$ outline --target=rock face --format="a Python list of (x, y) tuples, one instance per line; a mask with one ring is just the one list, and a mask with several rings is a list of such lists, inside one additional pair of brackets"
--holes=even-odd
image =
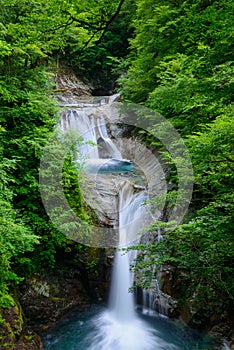
[(97, 258), (97, 265), (87, 271), (84, 267), (71, 261), (65, 261), (63, 266), (61, 265), (59, 269), (55, 269), (53, 272), (49, 271), (45, 271), (39, 275), (35, 275), (25, 281), (19, 288), (19, 299), (24, 311), (29, 324), (39, 330), (41, 325), (43, 329), (48, 327), (61, 318), (70, 311), (77, 309), (78, 312), (89, 306), (93, 302), (97, 302), (105, 299), (109, 285), (109, 270), (110, 266), (102, 251), (103, 257), (102, 261)]
[(25, 321), (25, 317), (21, 307), (17, 301), (15, 301), (15, 305), (9, 308), (1, 310), (2, 319), (0, 323), (0, 349), (15, 350), (39, 350), (43, 349), (41, 341), (39, 336), (31, 329), (27, 325)]
[(71, 271), (66, 271), (66, 277), (57, 270), (55, 275), (50, 274), (46, 276), (46, 274), (41, 276), (35, 275), (31, 278), (26, 280), (24, 284), (20, 288), (20, 301), (28, 321), (32, 325), (36, 325), (43, 324), (48, 326), (60, 318), (67, 312), (72, 309), (78, 307), (82, 308), (89, 303), (89, 299), (85, 290), (81, 283), (76, 277), (71, 275)]
[(107, 300), (110, 278), (110, 273), (112, 261), (112, 251), (103, 249), (86, 248), (85, 253), (79, 252), (59, 253), (58, 258), (61, 260), (58, 268), (53, 270), (43, 270), (40, 274), (35, 274), (21, 283), (18, 287), (10, 304), (5, 308), (0, 309), (0, 349), (15, 350), (42, 350), (43, 348), (40, 338), (37, 333), (42, 332), (71, 311), (80, 312), (86, 308), (92, 303), (103, 302)]
[[(86, 202), (89, 204), (96, 213), (100, 221), (101, 222), (112, 227), (116, 226), (118, 223), (118, 217), (119, 213), (118, 209), (119, 203), (119, 190), (124, 180), (128, 181), (133, 187), (135, 192), (139, 191), (138, 185), (134, 184), (135, 180), (133, 173), (128, 173), (121, 174), (96, 174), (94, 179), (93, 174), (85, 174), (86, 181), (82, 185), (82, 192)], [(136, 184), (138, 180), (144, 182), (144, 178), (140, 175), (136, 180)]]
[[(208, 332), (217, 339), (218, 349), (232, 349), (232, 345), (234, 337), (233, 330), (234, 323), (233, 312), (230, 308), (227, 303), (221, 301), (217, 307), (210, 311), (202, 309), (199, 304), (191, 298), (188, 300), (183, 301), (179, 308), (175, 309), (176, 316), (179, 316), (183, 322), (192, 328)], [(163, 291), (176, 299), (180, 297), (181, 290), (186, 287), (186, 281), (187, 275), (176, 269), (170, 266), (163, 266), (162, 277), (163, 282), (162, 287)], [(223, 339), (227, 339), (227, 347), (223, 348)]]
[(61, 104), (72, 104), (77, 103), (77, 99), (82, 99), (86, 100), (86, 99), (91, 97), (91, 92), (93, 88), (90, 84), (86, 84), (79, 79), (77, 77), (74, 73), (71, 68), (61, 66), (57, 71), (55, 75), (55, 80), (56, 88), (54, 92), (54, 98)]
[[(94, 119), (102, 118), (105, 120), (110, 137), (120, 151), (122, 158), (132, 162), (134, 169), (132, 173), (128, 172), (117, 175), (115, 174), (90, 174), (85, 175), (87, 182), (83, 188), (83, 194), (86, 201), (96, 212), (100, 220), (107, 225), (115, 226), (117, 220), (118, 208), (118, 182), (125, 179), (131, 181), (134, 185), (136, 189), (145, 189), (150, 199), (157, 195), (160, 199), (153, 209), (155, 220), (160, 217), (164, 205), (167, 188), (164, 171), (161, 166), (158, 155), (154, 153), (144, 145), (138, 139), (128, 136), (128, 126), (124, 125), (118, 125), (119, 111), (114, 105), (104, 105), (99, 108), (91, 107), (85, 109), (86, 116), (93, 116)], [(99, 150), (100, 159), (95, 160), (100, 162), (107, 161), (108, 154), (104, 147)], [(104, 144), (98, 139), (99, 147)], [(95, 162), (92, 159), (87, 161)], [(125, 133), (126, 137), (122, 137)]]
[(118, 215), (118, 191), (116, 183), (118, 176), (113, 175), (99, 174), (96, 177), (94, 182), (93, 174), (84, 174), (87, 180), (83, 186), (82, 184), (82, 192), (86, 202), (91, 206), (96, 213), (100, 221), (108, 225), (113, 226), (117, 225)]
[[(221, 301), (213, 310), (205, 310), (192, 298), (178, 302), (181, 298), (181, 294), (187, 287), (186, 281), (188, 277), (187, 273), (181, 271), (170, 265), (165, 265), (161, 267), (159, 275), (157, 272), (158, 284), (155, 279), (151, 281), (151, 288), (143, 292), (141, 288), (138, 288), (137, 295), (138, 303), (157, 311), (170, 317), (180, 318), (183, 322), (191, 328), (207, 332), (215, 338), (217, 345), (216, 349), (223, 350), (234, 349), (234, 316), (234, 310), (230, 308), (230, 303)], [(153, 243), (159, 239), (159, 232), (150, 232), (145, 234), (141, 238), (141, 243), (146, 244)], [(139, 276), (137, 281), (141, 281), (141, 276)]]

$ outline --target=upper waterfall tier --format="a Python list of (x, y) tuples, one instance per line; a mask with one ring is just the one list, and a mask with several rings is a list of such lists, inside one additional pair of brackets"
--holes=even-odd
[(81, 137), (82, 141), (78, 149), (79, 157), (82, 159), (95, 159), (101, 158), (101, 154), (100, 145), (98, 148), (98, 142), (102, 142), (102, 147), (106, 153), (106, 158), (113, 158), (122, 159), (121, 153), (115, 144), (113, 140), (109, 137), (106, 123), (103, 117), (95, 115), (95, 110), (90, 113), (89, 109), (77, 109), (75, 110), (69, 110), (62, 114), (61, 123), (61, 127), (64, 132), (69, 131), (73, 131)]
[[(119, 219), (118, 215), (119, 199), (119, 183), (126, 179), (131, 185), (135, 196), (137, 192), (142, 191), (142, 196), (152, 197), (156, 194), (164, 195), (166, 192), (166, 186), (163, 170), (158, 160), (146, 146), (128, 135), (128, 125), (121, 124), (122, 115), (117, 105), (113, 103), (100, 105), (99, 107), (93, 106), (78, 108), (69, 108), (61, 113), (60, 127), (64, 134), (68, 133), (79, 135), (80, 139), (77, 146), (74, 142), (73, 149), (77, 148), (77, 163), (80, 169), (84, 170), (83, 174), (87, 180), (82, 184), (83, 196), (85, 200), (96, 212), (100, 220), (109, 225), (115, 227), (118, 223)], [(161, 214), (160, 208), (156, 208), (154, 213), (156, 218)], [(127, 231), (131, 231), (130, 226)], [(134, 242), (131, 238), (129, 242)]]

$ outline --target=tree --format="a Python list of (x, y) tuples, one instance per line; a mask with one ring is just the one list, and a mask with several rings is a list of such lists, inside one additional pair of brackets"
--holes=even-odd
[[(0, 307), (2, 306), (2, 302), (4, 302), (7, 291), (7, 284), (10, 281), (18, 281), (20, 280), (14, 272), (12, 268), (15, 260), (21, 261), (20, 260), (25, 252), (32, 251), (36, 243), (39, 243), (38, 237), (33, 234), (31, 230), (27, 227), (20, 217), (17, 211), (12, 208), (12, 193), (9, 188), (10, 184), (13, 180), (9, 175), (9, 170), (13, 170), (15, 166), (15, 162), (3, 157), (3, 148), (1, 143), (0, 146), (0, 154), (2, 158), (0, 166), (0, 239)], [(5, 132), (4, 129), (0, 129), (1, 136)]]
[[(195, 180), (194, 192), (189, 212), (183, 223), (170, 233), (170, 223), (158, 222), (153, 225), (153, 230), (160, 225), (164, 231), (164, 240), (146, 247), (140, 246), (144, 253), (138, 257), (138, 267), (143, 274), (153, 264), (169, 264), (175, 268), (179, 282), (179, 295), (182, 305), (186, 301), (194, 306), (196, 311), (210, 312), (215, 309), (221, 312), (220, 307), (230, 306), (233, 299), (232, 279), (233, 269), (231, 257), (234, 249), (231, 227), (233, 216), (233, 196), (231, 189), (233, 177), (233, 66), (230, 34), (232, 30), (231, 1), (199, 1), (195, 0), (181, 1), (163, 1), (137, 0), (137, 16), (133, 24), (135, 28), (135, 36), (131, 41), (131, 49), (129, 57), (129, 69), (121, 80), (125, 99), (144, 104), (169, 119), (185, 139), (193, 163)], [(170, 170), (169, 178), (176, 188), (177, 175), (172, 159), (167, 159)], [(145, 276), (145, 284), (149, 283), (152, 277), (149, 273), (149, 277)]]
[(231, 11), (232, 1), (222, 1), (202, 2), (194, 0), (183, 2), (176, 2), (166, 1), (160, 2), (147, 0), (138, 0), (137, 5), (137, 17), (133, 24), (135, 28), (135, 37), (131, 41), (130, 66), (125, 76), (122, 80), (125, 98), (134, 102), (145, 102), (147, 106), (171, 119), (175, 126), (186, 135), (199, 129), (199, 124), (212, 121), (220, 114), (220, 110), (232, 102), (233, 90), (233, 75), (232, 52), (230, 36), (232, 25)]
[[(66, 52), (74, 48), (81, 50), (102, 38), (118, 15), (125, 0), (115, 1), (82, 1), (9, 0), (0, 0), (0, 98), (1, 108), (0, 117), (1, 133), (1, 178), (4, 189), (0, 192), (2, 216), (0, 223), (0, 230), (2, 234), (1, 249), (2, 254), (1, 271), (17, 272), (20, 276), (31, 273), (44, 266), (54, 267), (56, 260), (56, 253), (59, 248), (64, 249), (71, 243), (52, 225), (43, 207), (40, 195), (38, 177), (41, 156), (44, 148), (58, 120), (58, 108), (52, 98), (55, 85), (51, 62), (60, 55), (66, 56)], [(72, 162), (67, 160), (64, 169), (64, 185), (66, 193), (79, 215), (88, 220), (89, 215), (85, 212), (76, 177), (76, 172)], [(33, 243), (38, 243), (36, 236), (40, 237), (38, 247), (31, 256), (29, 251), (33, 249)], [(9, 275), (3, 274), (2, 287)], [(78, 202), (74, 206), (75, 198)]]

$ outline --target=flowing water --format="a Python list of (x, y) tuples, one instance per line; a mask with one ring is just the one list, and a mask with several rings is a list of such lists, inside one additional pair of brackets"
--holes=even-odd
[(137, 350), (206, 350), (215, 349), (210, 340), (200, 333), (193, 331), (179, 322), (172, 321), (167, 318), (156, 313), (151, 313), (151, 315), (143, 314), (139, 311), (136, 311), (137, 320), (129, 324), (114, 321), (109, 312), (104, 306), (96, 305), (92, 305), (85, 311), (75, 313), (59, 322), (46, 333), (41, 334), (44, 350), (117, 350), (121, 349), (128, 350), (132, 349)]
[(117, 147), (109, 137), (107, 129), (106, 124), (103, 118), (99, 118), (97, 124), (98, 124), (98, 128), (100, 135), (100, 136), (105, 143), (107, 149), (113, 158), (120, 159), (122, 159), (122, 155), (118, 148)]
[[(212, 348), (209, 340), (185, 327), (181, 323), (172, 321), (153, 312), (151, 316), (135, 310), (134, 295), (129, 290), (133, 283), (133, 277), (130, 272), (130, 265), (135, 256), (117, 249), (112, 274), (109, 307), (93, 305), (84, 312), (78, 313), (63, 320), (45, 334), (41, 334), (45, 350), (162, 350), (192, 349), (207, 350)], [(149, 213), (147, 205), (143, 205), (147, 197), (143, 190), (135, 194), (132, 184), (124, 178), (119, 187), (119, 247), (122, 248), (138, 242), (140, 238), (139, 231), (145, 227)], [(93, 116), (86, 117), (84, 112), (71, 111), (68, 117), (64, 119), (63, 128), (67, 128), (73, 124), (81, 131), (85, 141), (97, 142), (97, 134), (103, 139), (111, 156), (121, 159), (121, 154), (108, 135), (104, 120), (95, 121)], [(91, 159), (98, 158), (98, 150), (85, 144), (80, 152), (84, 155), (88, 153)]]

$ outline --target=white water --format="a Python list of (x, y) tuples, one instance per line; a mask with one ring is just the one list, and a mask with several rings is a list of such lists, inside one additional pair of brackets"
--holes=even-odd
[[(59, 338), (55, 338), (55, 343), (48, 341), (48, 349), (59, 349), (104, 350), (178, 350), (183, 348), (174, 344), (169, 340), (170, 336), (165, 329), (166, 335), (159, 331), (153, 328), (139, 317), (135, 310), (133, 294), (128, 291), (132, 285), (133, 279), (129, 269), (134, 256), (129, 253), (124, 253), (121, 251), (117, 251), (115, 257), (114, 266), (112, 276), (109, 308), (91, 320), (92, 325), (92, 329), (82, 341), (82, 346), (76, 338), (78, 330), (76, 325), (74, 336), (68, 331), (69, 345), (66, 338), (60, 342)], [(123, 248), (139, 242), (140, 236), (139, 231), (145, 227), (149, 213), (148, 207), (142, 205), (147, 198), (145, 192), (135, 193), (132, 184), (125, 180), (120, 183), (119, 190), (119, 247)], [(68, 113), (62, 120), (62, 128), (65, 132), (68, 129), (74, 128), (84, 138), (84, 145), (79, 149), (83, 157), (98, 159), (99, 157), (98, 148), (90, 145), (90, 141), (96, 144), (98, 136), (101, 136), (112, 156), (119, 158), (123, 156), (115, 146), (111, 145), (111, 140), (108, 135), (104, 120), (96, 120), (92, 115), (88, 115), (85, 111), (75, 110)], [(152, 295), (150, 295), (149, 305), (153, 304)], [(80, 322), (79, 327), (83, 326), (85, 322)], [(161, 233), (159, 232), (158, 238), (161, 239)]]
[[(128, 291), (132, 287), (133, 279), (130, 273), (130, 263), (134, 257), (131, 257), (130, 252), (116, 251), (114, 265), (112, 276), (110, 296), (110, 309), (112, 317), (118, 321), (123, 323), (127, 323), (133, 321), (135, 317), (134, 302), (133, 294)], [(119, 247), (127, 247), (136, 240), (139, 241), (137, 234), (139, 227), (139, 221), (142, 217), (146, 209), (141, 205), (145, 199), (145, 195), (139, 194), (135, 196), (133, 194), (133, 189), (130, 183), (124, 182), (119, 192)]]
[[(176, 345), (170, 345), (156, 336), (155, 331), (142, 321), (136, 314), (134, 302), (134, 294), (128, 291), (132, 287), (133, 281), (133, 276), (130, 272), (130, 264), (136, 256), (136, 251), (124, 253), (120, 250), (115, 253), (114, 265), (112, 274), (109, 309), (98, 317), (95, 321), (95, 326), (98, 327), (98, 335), (94, 336), (90, 350), (146, 350), (177, 349)], [(125, 179), (118, 184), (119, 188), (119, 248), (124, 248), (140, 242), (140, 231), (146, 226), (150, 214), (148, 205), (143, 205), (147, 198), (145, 191), (134, 193), (134, 188), (132, 183)], [(92, 145), (97, 144), (98, 137), (101, 137), (105, 144), (107, 150), (111, 156), (118, 159), (122, 159), (121, 153), (109, 137), (106, 125), (104, 119), (100, 118), (94, 118), (93, 114), (88, 114), (85, 109), (81, 110), (70, 110), (68, 114), (63, 120), (62, 128), (65, 132), (68, 129), (74, 129), (83, 139), (83, 145), (79, 147), (79, 152), (82, 157), (90, 160), (99, 159), (98, 148)]]
[(61, 128), (64, 132), (68, 131), (74, 131), (74, 133), (80, 135), (83, 139), (82, 143), (79, 147), (79, 157), (83, 159), (99, 159), (98, 138), (101, 137), (104, 142), (104, 146), (112, 158), (122, 159), (121, 153), (113, 142), (108, 135), (106, 124), (104, 118), (95, 118), (88, 108), (81, 109), (70, 110), (62, 116), (61, 124)]
[(113, 158), (122, 159), (122, 157), (121, 153), (111, 139), (109, 138), (107, 130), (106, 124), (103, 118), (102, 118), (98, 120), (98, 129), (101, 137), (105, 143), (105, 145), (107, 149)]
[[(160, 268), (156, 273), (156, 266), (157, 262), (155, 259), (155, 264), (151, 269), (151, 274), (153, 277), (151, 280), (151, 284), (150, 288), (142, 290), (142, 302), (144, 309), (144, 313), (149, 313), (153, 310), (159, 312), (161, 315), (168, 316), (169, 303), (168, 302), (169, 300), (167, 295), (163, 294), (160, 287), (160, 283), (162, 276), (162, 268)], [(158, 232), (157, 239), (159, 243), (163, 238), (160, 227), (159, 229), (158, 227)]]
[[(103, 313), (95, 320), (95, 324), (98, 329), (98, 334), (94, 337), (90, 350), (176, 350), (180, 348), (163, 340), (158, 336), (156, 331), (139, 318), (135, 310), (134, 301), (134, 295), (128, 290), (132, 285), (133, 280), (130, 271), (130, 264), (131, 258), (130, 254), (119, 250), (115, 255), (114, 266), (112, 275), (110, 297), (110, 302), (109, 309)], [(139, 241), (137, 234), (139, 225), (141, 227), (144, 222), (143, 218), (147, 213), (147, 207), (141, 205), (146, 198), (142, 193), (134, 195), (131, 184), (126, 181), (120, 189), (119, 198), (119, 247), (127, 247), (130, 241)], [(138, 224), (141, 219), (141, 225)]]
[(150, 326), (140, 319), (136, 317), (129, 322), (125, 322), (125, 323), (117, 321), (113, 318), (109, 312), (104, 312), (99, 318), (95, 320), (96, 327), (100, 328), (99, 329), (99, 334), (94, 337), (91, 346), (88, 350), (179, 350), (179, 347), (164, 340), (159, 337), (154, 329), (150, 328)]
[(81, 136), (83, 140), (82, 144), (79, 147), (79, 154), (82, 159), (91, 158), (97, 158), (99, 157), (97, 145), (97, 139), (96, 126), (95, 119), (93, 115), (87, 115), (84, 108), (81, 110), (69, 110), (63, 121), (62, 125), (62, 129), (65, 131), (69, 130)]

